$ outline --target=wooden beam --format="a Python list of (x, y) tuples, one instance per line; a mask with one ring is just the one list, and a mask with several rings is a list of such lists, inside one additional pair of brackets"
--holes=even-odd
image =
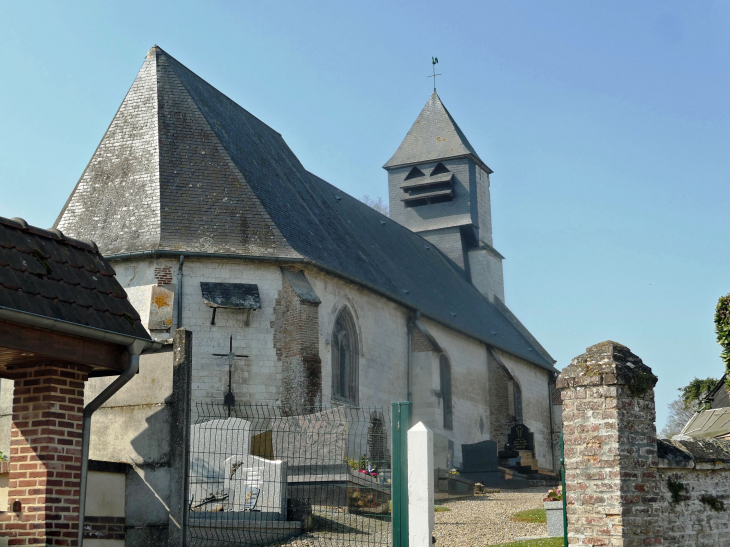
[[(45, 361), (49, 359), (83, 364), (96, 369), (109, 369), (122, 371), (126, 369), (128, 360), (128, 355), (125, 347), (118, 345), (36, 328), (15, 323), (0, 321), (0, 349), (7, 350), (0, 353), (8, 356), (0, 366), (6, 370), (14, 364)], [(23, 357), (16, 360), (12, 358), (13, 354)]]

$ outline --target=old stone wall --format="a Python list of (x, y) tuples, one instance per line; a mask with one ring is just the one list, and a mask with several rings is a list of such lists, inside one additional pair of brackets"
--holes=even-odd
[(730, 527), (730, 440), (678, 437), (668, 440), (656, 439), (654, 396), (655, 377), (650, 369), (626, 347), (614, 342), (605, 342), (588, 348), (585, 354), (575, 358), (558, 378), (557, 387), (562, 391), (568, 518), (568, 539), (571, 544), (624, 546), (657, 545), (719, 547), (728, 545)]
[(285, 278), (279, 297), (276, 301), (272, 326), (274, 330), (274, 344), (277, 356), (281, 363), (282, 371), (282, 387), (281, 404), (290, 408), (309, 408), (320, 407), (322, 403), (322, 370), (319, 352), (319, 331), (318, 304), (303, 301)]
[(659, 486), (660, 502), (656, 505), (660, 516), (662, 541), (665, 545), (690, 546), (726, 546), (730, 535), (730, 442), (726, 440), (710, 439), (688, 439), (684, 440), (658, 440), (658, 456), (657, 481)]
[(490, 430), (491, 440), (495, 440), (500, 448), (505, 446), (511, 427), (517, 423), (513, 390), (514, 379), (506, 368), (490, 350), (488, 354), (488, 380), (490, 409)]
[(539, 467), (546, 469), (552, 469), (553, 457), (550, 412), (550, 397), (549, 386), (551, 373), (535, 366), (517, 357), (497, 349), (492, 349), (493, 354), (498, 357), (518, 383), (521, 391), (522, 421), (534, 434), (536, 456)]
[[(304, 399), (317, 400), (316, 384), (300, 365), (306, 356), (321, 358), (321, 402), (326, 406), (333, 404), (331, 349), (332, 330), (338, 314), (346, 305), (351, 312), (357, 332), (359, 369), (359, 405), (389, 407), (392, 401), (407, 399), (407, 376), (408, 322), (412, 312), (361, 286), (330, 275), (312, 266), (301, 266), (306, 278), (321, 302), (318, 307), (304, 305), (288, 284), (279, 265), (256, 261), (188, 257), (184, 265), (182, 309), (184, 326), (195, 334), (192, 387), (193, 414), (197, 403), (222, 402), (228, 384), (228, 359), (213, 354), (228, 354), (230, 336), (237, 356), (233, 366), (232, 389), (238, 402), (285, 404), (293, 395), (292, 388), (303, 389)], [(456, 452), (454, 466), (461, 462), (460, 445), (490, 439), (489, 379), (487, 349), (484, 344), (429, 320), (421, 319), (449, 358), (452, 368), (453, 430), (444, 430), (437, 354), (426, 339), (414, 329), (412, 337), (414, 361), (414, 413), (438, 434), (454, 442)], [(524, 421), (535, 433), (537, 455), (540, 467), (550, 468), (552, 459), (548, 397), (548, 372), (500, 351), (499, 356), (521, 385)], [(200, 286), (201, 282), (254, 283), (258, 285), (262, 308), (251, 313), (248, 326), (245, 311), (218, 309), (215, 325), (211, 325), (212, 309), (203, 304)], [(155, 284), (161, 271), (177, 282), (178, 260), (174, 258), (115, 261), (118, 278), (124, 287)], [(416, 377), (419, 367), (423, 368), (424, 377)], [(172, 328), (177, 327), (175, 311)]]
[[(232, 335), (234, 353), (247, 356), (235, 358), (231, 386), (237, 401), (256, 403), (276, 403), (281, 398), (282, 368), (274, 343), (275, 305), (282, 289), (282, 274), (277, 265), (253, 261), (187, 258), (183, 270), (183, 325), (197, 336), (193, 351), (193, 372), (192, 395), (194, 403), (205, 401), (222, 403), (228, 386), (228, 359), (212, 354), (228, 354)], [(253, 283), (258, 286), (262, 308), (251, 312), (248, 326), (246, 310), (219, 309), (216, 314), (215, 326), (211, 324), (212, 310), (202, 301), (201, 282)], [(178, 260), (174, 258), (114, 262), (117, 278), (124, 288), (156, 283), (154, 270), (166, 267), (172, 268), (173, 278), (177, 282)], [(176, 327), (177, 308), (173, 316), (173, 327)]]

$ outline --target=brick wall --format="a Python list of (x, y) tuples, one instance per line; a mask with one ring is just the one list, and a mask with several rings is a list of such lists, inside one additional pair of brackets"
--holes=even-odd
[(625, 546), (654, 545), (721, 547), (728, 546), (730, 534), (730, 440), (676, 436), (670, 440), (656, 439), (654, 396), (655, 377), (650, 369), (626, 347), (614, 342), (605, 342), (591, 347), (562, 371), (556, 386), (562, 391), (569, 539), (569, 544)]
[(489, 351), (488, 361), (490, 416), (490, 430), (491, 440), (496, 441), (500, 450), (505, 446), (511, 427), (517, 423), (513, 410), (514, 403), (510, 396), (513, 379), (509, 372), (493, 353)]
[(562, 389), (567, 501), (570, 542), (583, 545), (649, 545), (662, 544), (662, 535), (656, 509), (661, 498), (657, 469), (657, 449), (653, 387), (657, 380), (650, 369), (626, 347), (614, 342), (604, 342), (591, 347), (563, 370), (557, 381), (557, 387)]
[(158, 285), (172, 284), (173, 280), (172, 267), (170, 266), (165, 266), (161, 267), (154, 267), (154, 275)]
[(318, 305), (302, 301), (285, 278), (274, 308), (274, 318), (271, 325), (274, 330), (274, 342), (277, 358), (281, 361), (282, 373), (282, 390), (281, 403), (286, 407), (298, 408), (303, 407), (319, 407), (322, 403), (322, 370), (319, 352), (319, 334)]
[(9, 502), (11, 509), (16, 501), (21, 505), (19, 509), (0, 515), (0, 534), (10, 535), (9, 545), (45, 544), (50, 545), (76, 545), (78, 514), (84, 384), (89, 370), (84, 366), (59, 363), (43, 364), (17, 368), (14, 389), (10, 455)]

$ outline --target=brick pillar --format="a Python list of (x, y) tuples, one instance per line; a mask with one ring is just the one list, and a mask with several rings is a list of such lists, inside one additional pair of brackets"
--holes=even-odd
[(650, 369), (625, 346), (609, 341), (588, 348), (585, 354), (575, 358), (561, 373), (556, 386), (562, 391), (569, 543), (580, 545), (638, 546), (662, 544), (661, 534), (652, 510), (657, 501), (660, 487), (656, 472), (657, 458), (654, 395), (653, 388), (657, 380)]
[[(75, 546), (77, 534), (84, 383), (87, 379), (88, 367), (55, 362), (16, 368), (13, 404), (9, 482), (9, 512), (0, 515), (0, 536), (10, 536), (8, 545), (52, 545)], [(20, 505), (20, 511), (15, 511), (13, 505), (17, 501)]]

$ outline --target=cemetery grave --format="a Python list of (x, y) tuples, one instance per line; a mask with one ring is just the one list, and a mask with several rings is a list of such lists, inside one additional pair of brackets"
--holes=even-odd
[(229, 542), (248, 546), (269, 544), (307, 532), (347, 542), (357, 537), (357, 545), (388, 545), (390, 535), (390, 508), (389, 413), (361, 409), (337, 408), (312, 412), (284, 412), (279, 408), (244, 405), (232, 407), (201, 404), (190, 435), (189, 514), (189, 529), (192, 545), (223, 545)]

